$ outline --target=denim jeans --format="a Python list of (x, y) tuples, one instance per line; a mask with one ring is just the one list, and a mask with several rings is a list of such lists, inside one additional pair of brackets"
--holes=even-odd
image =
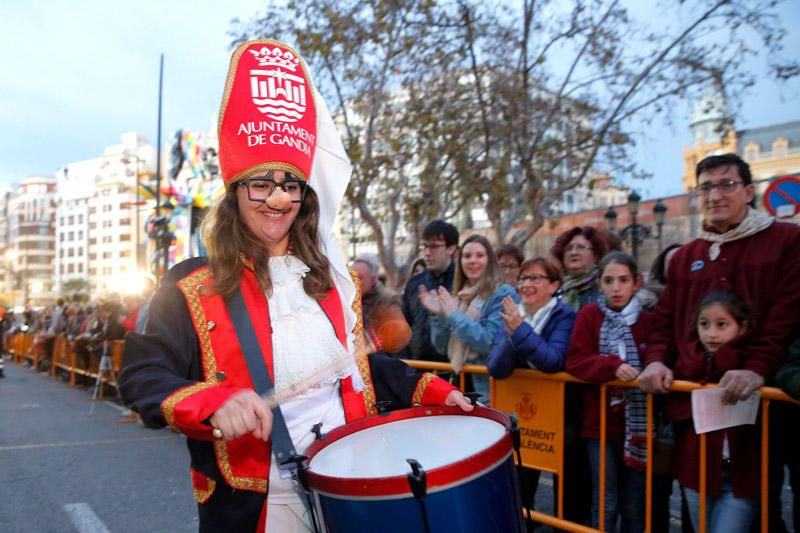
[[(706, 532), (711, 533), (748, 533), (759, 508), (759, 498), (736, 498), (733, 493), (728, 470), (723, 467), (721, 495), (714, 497), (706, 495)], [(686, 498), (692, 524), (695, 531), (699, 531), (699, 513), (700, 497), (698, 492), (686, 487), (682, 487)]]
[[(617, 520), (621, 519), (621, 533), (638, 533), (644, 531), (645, 527), (646, 472), (629, 468), (623, 463), (621, 451), (611, 442), (607, 440), (605, 451), (606, 468), (605, 477), (605, 500), (604, 504), (605, 514), (604, 518), (605, 530), (611, 532), (616, 531)], [(592, 526), (597, 528), (599, 524), (599, 496), (600, 444), (598, 439), (587, 439), (587, 447), (592, 473), (593, 490), (592, 495)]]

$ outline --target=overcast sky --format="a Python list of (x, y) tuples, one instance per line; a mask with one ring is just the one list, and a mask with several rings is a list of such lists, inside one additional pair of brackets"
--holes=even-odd
[[(51, 174), (64, 164), (98, 156), (106, 146), (119, 143), (121, 132), (138, 131), (155, 144), (156, 129), (159, 53), (165, 53), (164, 93), (162, 140), (167, 140), (179, 127), (207, 131), (218, 110), (230, 55), (228, 31), (232, 17), (248, 19), (262, 6), (263, 0), (174, 1), (146, 0), (119, 2), (110, 0), (47, 0), (30, 2), (3, 1), (0, 7), (0, 146), (0, 185), (9, 185), (33, 174)], [(653, 180), (633, 184), (646, 198), (679, 193), (682, 168), (682, 147), (690, 142), (689, 125), (691, 102), (674, 109), (674, 128), (654, 122), (646, 138), (638, 138), (637, 159), (643, 168), (657, 175)], [(780, 88), (765, 80), (752, 89), (736, 119), (737, 130), (800, 119), (800, 80)], [(782, 23), (790, 30), (785, 49), (800, 55), (800, 1), (790, 0), (780, 8)], [(762, 63), (754, 67), (766, 72)]]

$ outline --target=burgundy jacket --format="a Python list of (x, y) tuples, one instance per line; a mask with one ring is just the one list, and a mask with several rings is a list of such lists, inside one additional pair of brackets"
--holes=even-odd
[[(566, 358), (566, 371), (578, 378), (591, 383), (604, 383), (616, 379), (615, 372), (623, 362), (617, 355), (600, 355), (599, 344), (599, 336), (604, 316), (597, 304), (590, 304), (583, 307), (578, 314)], [(600, 407), (599, 396), (600, 392), (598, 387), (584, 386), (582, 392), (583, 418), (581, 436), (585, 438), (599, 438), (600, 430)], [(607, 408), (607, 437), (621, 446), (625, 435), (624, 402)], [(637, 321), (631, 328), (632, 333), (641, 357), (647, 347), (648, 334), (652, 313), (642, 310)], [(622, 393), (622, 388), (609, 388), (607, 392), (608, 401), (616, 393)]]
[[(723, 244), (718, 258), (713, 261), (709, 258), (710, 242), (698, 239), (679, 249), (671, 259), (666, 288), (656, 307), (648, 349), (645, 355), (645, 363), (660, 361), (673, 369), (675, 379), (702, 382), (717, 382), (727, 370), (748, 369), (769, 379), (785, 360), (790, 338), (800, 325), (800, 227), (793, 224), (775, 222), (763, 231), (749, 237)], [(747, 301), (752, 309), (754, 326), (748, 335), (741, 336), (719, 349), (709, 362), (699, 347), (695, 318), (699, 302), (708, 292), (716, 289), (727, 289), (735, 292)], [(731, 471), (734, 493), (737, 497), (758, 496), (760, 487), (760, 442), (758, 426), (744, 426), (727, 430), (731, 451)], [(681, 459), (675, 466), (680, 482), (694, 489), (698, 488), (699, 440), (692, 428), (690, 394), (673, 392), (667, 399), (665, 408), (669, 420), (688, 422), (678, 425), (677, 448)], [(722, 430), (708, 435), (708, 490), (711, 495), (719, 495), (722, 457)]]

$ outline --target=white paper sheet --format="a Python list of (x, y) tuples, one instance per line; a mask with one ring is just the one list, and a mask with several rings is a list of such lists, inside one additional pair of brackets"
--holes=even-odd
[(724, 391), (720, 388), (697, 389), (691, 392), (693, 422), (696, 433), (700, 434), (716, 430), (747, 424), (751, 425), (755, 423), (760, 401), (760, 393), (756, 391), (746, 400), (740, 401), (733, 405), (723, 405), (722, 398)]

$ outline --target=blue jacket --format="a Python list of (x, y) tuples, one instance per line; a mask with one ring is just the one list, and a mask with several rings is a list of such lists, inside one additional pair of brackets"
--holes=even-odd
[(443, 314), (432, 316), (430, 320), (431, 336), (437, 351), (446, 354), (451, 333), (455, 333), (458, 338), (481, 356), (477, 361), (468, 361), (469, 364), (485, 364), (497, 332), (503, 329), (503, 321), (499, 314), (502, 309), (502, 301), (505, 296), (511, 296), (518, 304), (519, 298), (515, 290), (509, 284), (503, 284), (494, 291), (481, 308), (480, 316), (477, 322), (470, 319), (461, 311), (455, 311), (447, 318)]
[(497, 379), (507, 378), (515, 368), (526, 368), (533, 367), (547, 373), (557, 372), (564, 369), (565, 358), (577, 314), (571, 307), (559, 300), (542, 330), (542, 334), (538, 335), (528, 323), (524, 322), (509, 336), (503, 327), (498, 330), (487, 364), (490, 375)]

